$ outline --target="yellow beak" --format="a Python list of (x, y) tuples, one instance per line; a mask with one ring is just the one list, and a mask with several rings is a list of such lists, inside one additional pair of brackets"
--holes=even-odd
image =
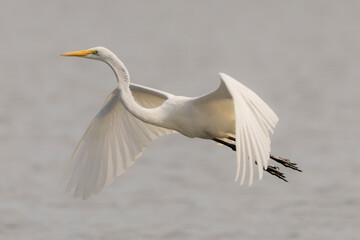
[(90, 54), (92, 54), (92, 51), (90, 50), (81, 50), (83, 51), (68, 52), (60, 55), (63, 56), (73, 56), (80, 57), (84, 57)]

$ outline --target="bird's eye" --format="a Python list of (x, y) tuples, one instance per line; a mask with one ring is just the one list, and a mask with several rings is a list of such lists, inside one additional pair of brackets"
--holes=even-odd
[(98, 57), (98, 52), (99, 51), (95, 50), (91, 53), (94, 55), (97, 55)]

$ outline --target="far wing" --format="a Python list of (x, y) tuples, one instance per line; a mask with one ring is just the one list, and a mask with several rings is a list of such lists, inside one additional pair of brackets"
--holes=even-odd
[[(68, 182), (66, 190), (70, 191), (75, 188), (74, 197), (82, 196), (83, 199), (87, 199), (92, 193), (99, 193), (104, 186), (113, 182), (114, 178), (122, 174), (126, 168), (130, 167), (141, 154), (147, 144), (161, 136), (167, 134), (174, 132), (174, 131), (148, 124), (136, 118), (125, 109), (120, 100), (118, 87), (108, 97), (99, 113), (95, 116), (75, 150), (65, 173), (64, 177)], [(137, 85), (131, 85), (131, 90), (136, 101), (141, 105), (148, 108), (153, 108), (159, 106), (171, 95), (163, 92)]]
[(252, 91), (228, 75), (220, 73), (221, 80), (224, 82), (233, 99), (236, 122), (236, 138), (237, 160), (237, 169), (236, 180), (238, 179), (240, 172), (241, 164), (242, 162), (242, 176), (239, 184), (243, 184), (246, 174), (246, 162), (249, 162), (250, 174), (249, 181), (249, 185), (252, 185), (253, 173), (253, 165), (255, 160), (257, 162), (259, 175), (259, 179), (262, 179), (263, 173), (263, 169), (267, 169), (270, 152), (270, 141), (269, 131), (273, 133), (273, 129), (278, 121), (278, 117), (276, 115), (265, 102)]
[(229, 120), (234, 120), (235, 126), (237, 165), (236, 182), (240, 174), (240, 169), (242, 169), (240, 184), (243, 184), (246, 176), (247, 162), (249, 166), (249, 185), (251, 185), (253, 180), (253, 166), (256, 162), (258, 166), (259, 178), (261, 180), (263, 173), (263, 169), (267, 169), (270, 152), (270, 140), (269, 131), (272, 132), (278, 120), (276, 115), (267, 105), (264, 101), (248, 88), (226, 74), (220, 73), (221, 83), (218, 89), (211, 93), (196, 99), (194, 102), (198, 108), (210, 115), (215, 114), (220, 114), (224, 116)]
[(130, 84), (130, 89), (135, 100), (142, 106), (146, 108), (154, 108), (159, 106), (165, 101), (169, 98), (173, 96), (173, 95), (162, 91), (150, 88), (135, 84)]

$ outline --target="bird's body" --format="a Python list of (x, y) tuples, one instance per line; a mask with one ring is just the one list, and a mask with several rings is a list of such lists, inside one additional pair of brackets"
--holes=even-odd
[(263, 170), (267, 170), (270, 151), (270, 141), (269, 130), (271, 133), (278, 120), (274, 112), (252, 91), (228, 75), (220, 73), (221, 84), (215, 91), (200, 97), (193, 98), (173, 95), (162, 91), (130, 83), (130, 76), (124, 64), (108, 49), (101, 47), (97, 47), (88, 50), (66, 53), (62, 56), (77, 56), (100, 60), (106, 63), (113, 69), (118, 81), (118, 86), (108, 97), (100, 111), (93, 120), (75, 150), (65, 175), (68, 180), (67, 190), (75, 189), (75, 196), (82, 196), (85, 200), (93, 193), (97, 193), (106, 185), (112, 182), (116, 176), (120, 175), (139, 157), (148, 143), (163, 135), (177, 132), (192, 138), (211, 139), (228, 146), (237, 151), (237, 169), (236, 180), (241, 175), (240, 184), (244, 182), (247, 170), (249, 171), (249, 185), (252, 185), (253, 173), (253, 165), (257, 163), (260, 180), (262, 176)]
[(221, 112), (216, 112), (209, 106), (206, 112), (198, 105), (201, 103), (201, 99), (178, 96), (173, 96), (163, 103), (161, 107), (166, 113), (166, 117), (164, 119), (164, 123), (163, 127), (174, 130), (188, 137), (194, 138), (194, 137), (206, 139), (221, 138), (229, 137), (229, 133), (234, 134), (235, 130), (234, 114), (233, 109), (228, 109), (231, 104), (224, 106), (224, 111), (229, 110), (228, 112), (229, 118)]

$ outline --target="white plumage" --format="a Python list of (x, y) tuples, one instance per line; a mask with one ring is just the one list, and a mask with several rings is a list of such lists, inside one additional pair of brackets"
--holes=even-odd
[[(147, 144), (161, 136), (167, 134), (174, 132), (174, 131), (148, 124), (134, 117), (125, 109), (120, 100), (118, 87), (107, 98), (102, 108), (92, 121), (74, 152), (72, 156), (66, 172), (69, 181), (65, 190), (69, 191), (75, 187), (75, 197), (83, 195), (85, 199), (89, 197), (91, 193), (98, 193), (105, 186), (113, 182), (114, 178), (122, 174), (126, 168), (130, 167), (136, 159), (140, 157)], [(131, 89), (134, 97), (143, 107), (152, 108), (159, 106), (166, 100), (169, 95), (136, 85), (132, 85)]]
[(78, 56), (102, 61), (106, 63), (113, 69), (118, 81), (118, 86), (108, 97), (99, 113), (95, 116), (75, 150), (72, 156), (64, 176), (67, 181), (67, 191), (73, 190), (76, 197), (82, 196), (85, 200), (93, 193), (99, 193), (104, 186), (111, 183), (115, 177), (120, 175), (138, 159), (147, 144), (163, 135), (178, 132), (186, 136), (207, 139), (218, 139), (226, 142), (230, 138), (235, 137), (236, 141), (237, 170), (236, 182), (241, 174), (240, 184), (244, 183), (247, 171), (249, 171), (249, 186), (253, 180), (253, 166), (256, 161), (260, 180), (267, 166), (270, 153), (270, 139), (269, 132), (273, 131), (278, 119), (274, 112), (252, 91), (228, 75), (220, 73), (221, 84), (217, 90), (204, 96), (194, 98), (175, 96), (168, 93), (130, 83), (130, 77), (123, 63), (108, 49), (101, 47), (96, 47), (88, 50), (66, 53), (62, 56)]

